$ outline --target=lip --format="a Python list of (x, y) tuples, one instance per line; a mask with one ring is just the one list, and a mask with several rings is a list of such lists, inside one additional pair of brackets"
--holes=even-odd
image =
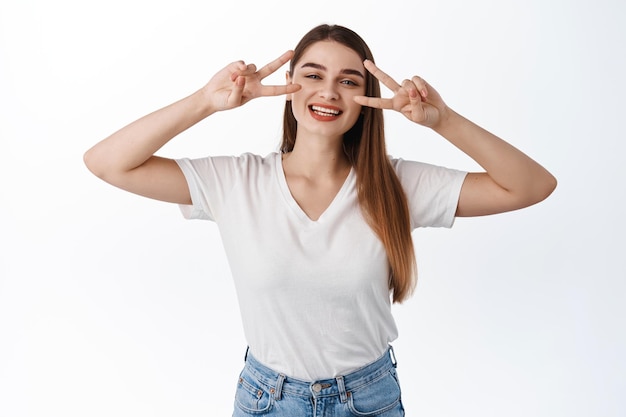
[(321, 121), (334, 121), (344, 113), (340, 108), (335, 106), (318, 103), (314, 103), (308, 106), (309, 112), (314, 119)]

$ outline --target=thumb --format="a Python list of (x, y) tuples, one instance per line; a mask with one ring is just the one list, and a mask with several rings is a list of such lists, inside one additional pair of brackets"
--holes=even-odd
[(228, 104), (233, 107), (238, 106), (242, 104), (243, 91), (245, 86), (245, 77), (237, 76), (233, 82), (233, 86), (230, 94), (228, 98)]
[(419, 123), (423, 122), (425, 116), (423, 102), (422, 103), (423, 98), (422, 97), (416, 88), (410, 88), (408, 92), (409, 93), (410, 107), (411, 115), (411, 119), (416, 122)]

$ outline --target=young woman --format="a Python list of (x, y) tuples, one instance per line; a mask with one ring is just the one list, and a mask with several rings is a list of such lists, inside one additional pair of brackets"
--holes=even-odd
[[(545, 199), (556, 187), (556, 179), (540, 165), (509, 144), (454, 112), (428, 83), (416, 76), (398, 83), (376, 66), (369, 48), (357, 34), (345, 27), (321, 25), (308, 32), (296, 47), (260, 69), (239, 60), (223, 68), (204, 87), (188, 97), (133, 122), (91, 148), (85, 155), (86, 166), (97, 176), (118, 187), (148, 197), (180, 204), (185, 217), (217, 221), (233, 274), (249, 349), (237, 388), (234, 415), (310, 416), (397, 416), (404, 415), (391, 344), (398, 335), (390, 309), (391, 303), (408, 299), (415, 284), (415, 258), (410, 232), (416, 227), (451, 226), (456, 216), (479, 216), (523, 208)], [(283, 138), (279, 153), (175, 160), (154, 156), (155, 152), (175, 136), (213, 113), (237, 107), (257, 97), (286, 95)], [(413, 122), (431, 128), (475, 160), (486, 172), (470, 173), (387, 157), (384, 137), (382, 109), (398, 110)], [(264, 86), (262, 80), (291, 60), (285, 86)], [(392, 98), (381, 99), (379, 80), (393, 92)]]

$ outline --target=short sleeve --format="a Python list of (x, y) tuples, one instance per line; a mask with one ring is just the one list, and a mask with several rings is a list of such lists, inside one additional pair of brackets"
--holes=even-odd
[(239, 164), (239, 158), (223, 156), (194, 159), (185, 158), (176, 160), (186, 179), (192, 201), (192, 205), (178, 205), (184, 217), (188, 219), (199, 219), (216, 221), (225, 200), (237, 180), (237, 168)]
[(408, 161), (401, 159), (391, 159), (392, 164), (399, 178), (407, 197), (411, 219), (411, 228), (426, 227), (443, 227), (450, 228), (454, 223), (456, 211), (462, 186), (467, 172), (415, 161)]

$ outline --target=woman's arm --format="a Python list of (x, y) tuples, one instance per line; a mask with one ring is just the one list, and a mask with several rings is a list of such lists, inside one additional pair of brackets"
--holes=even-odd
[(354, 99), (360, 104), (383, 109), (393, 109), (399, 111), (412, 121), (433, 129), (477, 162), (486, 172), (468, 174), (462, 188), (457, 209), (457, 216), (476, 216), (499, 213), (522, 208), (539, 202), (549, 196), (556, 186), (556, 179), (544, 168), (525, 154), (508, 143), (458, 114), (448, 107), (434, 89), (420, 77), (414, 77), (399, 84), (369, 61), (365, 61), (364, 65), (368, 71), (395, 93), (391, 99), (360, 97)]
[(513, 146), (448, 108), (433, 129), (477, 162), (487, 172), (481, 173), (468, 173), (462, 188), (457, 209), (457, 216), (476, 216), (499, 213), (523, 208), (537, 203), (548, 197), (556, 187), (556, 179), (542, 166)]
[(174, 160), (152, 155), (174, 137), (214, 112), (208, 107), (201, 90), (190, 96), (145, 116), (122, 128), (94, 146), (85, 153), (84, 160), (89, 170), (104, 181), (130, 192), (159, 200), (190, 205), (189, 191), (182, 172)]
[(288, 94), (296, 91), (301, 87), (295, 84), (280, 86), (263, 86), (261, 81), (291, 59), (293, 52), (289, 51), (257, 71), (253, 64), (247, 65), (241, 61), (232, 63), (217, 73), (203, 88), (183, 99), (145, 116), (114, 133), (91, 148), (84, 155), (85, 165), (98, 177), (111, 184), (128, 191), (151, 198), (176, 203), (187, 204), (191, 203), (188, 187), (182, 172), (174, 160), (155, 156), (153, 154), (174, 137), (215, 112), (229, 109), (240, 106), (256, 97)]

